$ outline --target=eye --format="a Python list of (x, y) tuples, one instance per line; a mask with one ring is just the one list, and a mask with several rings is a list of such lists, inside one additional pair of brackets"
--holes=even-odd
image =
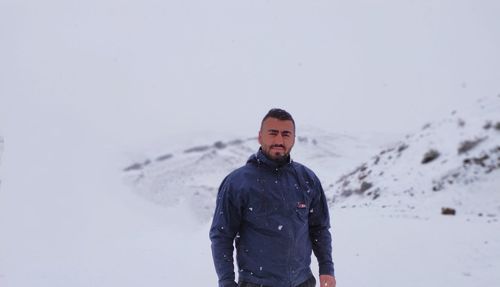
[(272, 135), (276, 135), (279, 133), (276, 131), (270, 131), (269, 134)]

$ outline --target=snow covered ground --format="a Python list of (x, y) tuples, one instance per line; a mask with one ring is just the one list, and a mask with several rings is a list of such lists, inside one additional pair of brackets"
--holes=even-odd
[(481, 220), (470, 221), (464, 216), (448, 217), (435, 214), (425, 219), (387, 215), (381, 215), (380, 209), (349, 209), (333, 210), (335, 245), (335, 255), (339, 286), (495, 286), (499, 283), (500, 245), (499, 224)]
[[(18, 202), (2, 197), (0, 253), (0, 281), (5, 287), (24, 286), (178, 286), (182, 285), (215, 286), (216, 279), (212, 265), (208, 237), (208, 224), (200, 224), (189, 216), (188, 207), (164, 208), (150, 203), (116, 186), (113, 190), (109, 189), (85, 190), (93, 194), (85, 196), (88, 200), (47, 197), (43, 200), (28, 199), (31, 204)], [(500, 250), (499, 224), (476, 218), (470, 220), (465, 216), (445, 217), (437, 213), (425, 219), (385, 214), (382, 210), (374, 208), (333, 208), (332, 213), (336, 267), (339, 286), (495, 286), (499, 282)], [(7, 202), (12, 206), (16, 204), (15, 208), (8, 208)]]

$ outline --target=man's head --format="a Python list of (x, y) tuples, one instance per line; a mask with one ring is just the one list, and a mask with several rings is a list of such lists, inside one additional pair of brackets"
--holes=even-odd
[(258, 139), (264, 154), (269, 158), (276, 161), (282, 161), (288, 158), (295, 141), (295, 123), (291, 115), (283, 109), (271, 109), (262, 120), (261, 126)]

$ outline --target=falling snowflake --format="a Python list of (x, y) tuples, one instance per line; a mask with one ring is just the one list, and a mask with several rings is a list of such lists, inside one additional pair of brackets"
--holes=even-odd
[(279, 225), (278, 228), (278, 230), (282, 230), (283, 226), (284, 225)]

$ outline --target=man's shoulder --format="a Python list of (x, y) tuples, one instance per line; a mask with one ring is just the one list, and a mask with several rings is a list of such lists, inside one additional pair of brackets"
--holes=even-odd
[(245, 180), (252, 177), (252, 176), (256, 174), (256, 169), (252, 164), (248, 163), (234, 170), (227, 175), (224, 181), (227, 183), (233, 183), (238, 182), (240, 183)]
[(293, 161), (292, 164), (296, 171), (301, 174), (310, 178), (317, 178), (316, 174), (308, 167), (303, 164), (299, 163), (300, 162)]

